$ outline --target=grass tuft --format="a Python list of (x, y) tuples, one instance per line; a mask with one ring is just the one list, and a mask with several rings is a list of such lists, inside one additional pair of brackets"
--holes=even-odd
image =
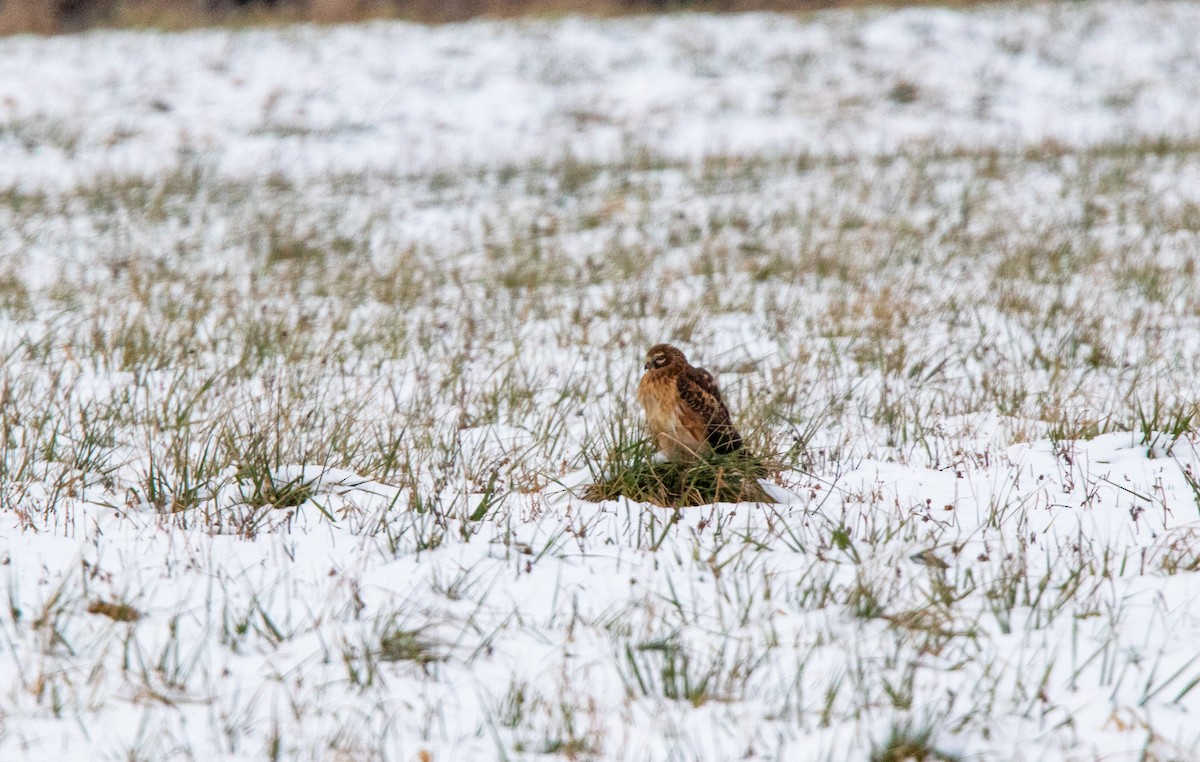
[(588, 465), (594, 481), (585, 488), (582, 495), (585, 500), (596, 502), (624, 497), (637, 502), (646, 502), (662, 507), (683, 507), (709, 505), (720, 502), (752, 502), (775, 503), (758, 482), (778, 472), (778, 466), (770, 459), (743, 451), (725, 455), (711, 453), (692, 461), (659, 461), (655, 459), (655, 450), (647, 439), (629, 439), (627, 430), (621, 429), (618, 436), (608, 440), (607, 453), (600, 459), (588, 458)]
[(917, 726), (910, 720), (892, 726), (887, 737), (882, 744), (875, 747), (870, 756), (871, 762), (958, 762), (959, 757), (937, 748), (934, 742), (934, 729), (932, 725)]
[(379, 659), (385, 662), (412, 662), (423, 664), (439, 661), (442, 657), (435, 653), (431, 644), (424, 640), (419, 630), (391, 629), (380, 638)]

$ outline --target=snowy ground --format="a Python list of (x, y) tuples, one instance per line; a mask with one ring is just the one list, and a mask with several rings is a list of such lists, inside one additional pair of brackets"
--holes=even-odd
[[(10, 603), (0, 621), (0, 759), (680, 759), (899, 759), (901, 741), (945, 759), (1065, 760), (1190, 759), (1200, 755), (1200, 282), (1200, 4), (1099, 4), (949, 10), (474, 24), (431, 29), (395, 24), (334, 28), (0, 39), (0, 581)], [(717, 374), (737, 421), (755, 450), (781, 453), (780, 503), (667, 510), (624, 501), (592, 505), (576, 496), (615, 430), (641, 424), (633, 395), (645, 347), (666, 339)]]

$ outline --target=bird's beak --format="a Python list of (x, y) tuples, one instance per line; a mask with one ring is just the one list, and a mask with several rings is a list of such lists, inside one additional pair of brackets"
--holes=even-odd
[(651, 365), (649, 361), (648, 361), (644, 363), (643, 367), (645, 370), (649, 370)]

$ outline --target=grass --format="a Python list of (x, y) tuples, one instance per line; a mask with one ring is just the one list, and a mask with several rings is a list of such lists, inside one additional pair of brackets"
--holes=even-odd
[(733, 701), (741, 698), (740, 688), (750, 679), (757, 664), (742, 654), (730, 657), (722, 651), (706, 657), (694, 654), (675, 637), (626, 645), (625, 658), (631, 684), (641, 693), (647, 695), (660, 695), (669, 701), (683, 701), (697, 708), (712, 701)]
[[(1200, 143), (1155, 137), (1077, 147), (1057, 143), (954, 149), (915, 145), (884, 155), (713, 155), (695, 162), (635, 145), (605, 161), (587, 157), (405, 175), (387, 171), (234, 177), (187, 155), (154, 177), (95, 177), (52, 190), (0, 189), (0, 357), (0, 512), (11, 542), (0, 550), (0, 637), (9, 653), (0, 758), (47, 756), (342, 758), (666, 758), (711, 749), (713, 758), (962, 759), (1010, 755), (1012, 737), (1083, 759), (1127, 747), (1147, 758), (1193, 758), (1200, 744), (1183, 721), (1200, 685), (1200, 664), (1188, 647), (1200, 553), (1200, 463), (1196, 205), (1186, 181), (1200, 171)], [(752, 453), (675, 463), (656, 461), (633, 398), (644, 349), (660, 340), (687, 343), (715, 374)], [(69, 155), (91, 150), (73, 126), (31, 118), (0, 135)], [(886, 110), (922, 109), (938, 94), (914, 81), (886, 79)], [(703, 39), (673, 47), (687, 66), (716, 77)], [(255, 141), (330, 140), (343, 133), (299, 135), (278, 124)], [(548, 81), (577, 82), (579, 74), (539, 60)]]
[(425, 664), (440, 660), (440, 656), (435, 653), (433, 648), (419, 630), (408, 630), (396, 628), (388, 631), (380, 638), (379, 659), (386, 662), (397, 662), (404, 661)]
[(661, 461), (655, 458), (655, 452), (648, 440), (616, 440), (608, 443), (607, 451), (596, 461), (588, 463), (594, 481), (583, 489), (582, 498), (596, 502), (623, 497), (636, 502), (647, 502), (660, 507), (683, 507), (745, 502), (773, 503), (772, 499), (759, 482), (778, 473), (778, 468), (768, 459), (742, 451), (724, 455), (709, 453), (694, 460)]
[(903, 723), (892, 727), (884, 741), (873, 750), (870, 757), (871, 762), (958, 762), (963, 758), (938, 749), (934, 743), (936, 732), (932, 724)]
[[(160, 180), (87, 184), (59, 199), (7, 195), (0, 214), (15, 236), (69, 252), (81, 245), (68, 222), (79, 211), (126, 232), (103, 240), (100, 281), (60, 254), (54, 285), (38, 285), (16, 261), (0, 285), (9, 321), (0, 391), (0, 506), (29, 537), (78, 531), (77, 516), (96, 522), (85, 574), (74, 570), (49, 592), (14, 580), (6, 636), (29, 654), (17, 682), (35, 712), (88, 718), (115, 674), (128, 676), (140, 701), (184, 712), (225, 682), (205, 665), (234, 655), (265, 654), (289, 667), (268, 677), (284, 704), (246, 706), (231, 689), (217, 692), (227, 737), (257, 743), (260, 728), (282, 728), (263, 742), (280, 758), (321, 747), (371, 759), (380, 738), (433, 737), (459, 712), (444, 686), (478, 685), (484, 756), (599, 757), (622, 746), (609, 718), (635, 710), (686, 729), (694, 713), (764, 702), (771, 720), (808, 738), (860, 716), (887, 717), (888, 737), (847, 741), (851, 757), (951, 759), (960, 739), (987, 747), (992, 717), (1069, 727), (1063, 680), (1075, 691), (1112, 691), (1119, 670), (1140, 675), (1127, 703), (1188, 701), (1200, 679), (1194, 662), (1141, 663), (1123, 618), (1142, 581), (1197, 573), (1197, 540), (1161, 528), (1200, 505), (1192, 360), (1183, 349), (1196, 316), (1162, 294), (1184, 293), (1195, 271), (1164, 257), (1152, 271), (1119, 266), (1125, 251), (1083, 226), (1008, 225), (1030, 174), (1059, 172), (1071, 209), (1089, 197), (1126, 205), (1151, 237), (1171, 238), (1179, 221), (1144, 201), (1164, 158), (1190, 168), (1196, 146), (1152, 144), (1075, 152), (910, 154), (867, 160), (725, 158), (694, 166), (642, 154), (621, 163), (547, 165), (442, 177), (429, 201), (458, 231), (472, 228), (460, 205), (490, 219), (480, 246), (396, 238), (373, 222), (409, 193), (430, 194), (427, 178), (329, 178), (330, 193), (276, 180), (232, 181), (189, 165)], [(751, 452), (675, 463), (656, 460), (632, 396), (644, 347), (665, 338), (704, 347)], [(124, 541), (94, 506), (156, 527), (123, 552), (214, 587), (201, 598), (134, 607), (121, 592), (147, 587), (113, 556)], [(1116, 505), (1130, 511), (1134, 535), (1152, 521), (1161, 543), (1143, 553), (1110, 539), (1056, 533), (1068, 520)], [(1091, 455), (1089, 441), (1116, 433), (1175, 468), (1161, 483), (1132, 483)], [(616, 698), (575, 679), (567, 651), (550, 646), (547, 670), (530, 675), (508, 660), (549, 641), (593, 649), (592, 671), (620, 688)], [(249, 547), (252, 564), (192, 550), (182, 566), (160, 542), (188, 546), (214, 534)], [(196, 742), (167, 723), (129, 742), (143, 755)], [(596, 558), (616, 559), (621, 593), (591, 606)], [(350, 470), (367, 487), (346, 490), (299, 476), (303, 465)], [(671, 235), (657, 235), (673, 204), (687, 198), (715, 199)], [(1077, 290), (1076, 268), (1132, 299), (1119, 315), (1097, 285)], [(104, 665), (117, 653), (131, 666), (80, 678), (62, 660)], [(1005, 667), (994, 650), (1017, 637), (1032, 667)], [(147, 260), (127, 244), (134, 229), (156, 237), (162, 256)], [(559, 188), (569, 188), (580, 211), (546, 224)], [(761, 198), (793, 198), (798, 183), (821, 202), (762, 210)], [(889, 469), (925, 474), (922, 487), (862, 476)], [(1010, 448), (1041, 442), (1046, 459), (1018, 466)], [(417, 711), (384, 722), (397, 689)], [(339, 216), (348, 188), (374, 211)], [(972, 187), (965, 228), (961, 195), (913, 189)], [(965, 267), (969, 277), (947, 290), (938, 272)], [(762, 484), (781, 484), (794, 502), (774, 503)], [(1126, 167), (1124, 186), (1106, 189), (1112, 163)], [(217, 241), (197, 232), (211, 218), (225, 220)], [(962, 678), (954, 699), (928, 685)], [(945, 725), (904, 724), (913, 715), (946, 717)], [(744, 344), (723, 339), (731, 326), (756, 337)], [(912, 226), (930, 208), (945, 225)], [(560, 485), (585, 483), (577, 499)]]

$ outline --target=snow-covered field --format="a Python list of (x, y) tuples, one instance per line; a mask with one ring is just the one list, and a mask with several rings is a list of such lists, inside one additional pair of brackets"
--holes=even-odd
[[(0, 39), (0, 587), (0, 760), (878, 759), (1185, 760), (1200, 753), (1200, 4), (1102, 3), (887, 12), (479, 23), (431, 28), (402, 25)], [(780, 457), (776, 504), (672, 509), (580, 498), (613, 437), (642, 423), (633, 395), (646, 347), (669, 340), (714, 372), (751, 447)]]

